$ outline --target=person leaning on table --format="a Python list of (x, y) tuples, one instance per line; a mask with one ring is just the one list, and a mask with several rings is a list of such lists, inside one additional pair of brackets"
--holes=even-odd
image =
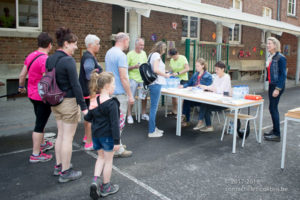
[(271, 116), (273, 124), (273, 129), (268, 133), (264, 133), (264, 139), (268, 141), (273, 141), (280, 142), (280, 121), (278, 107), (280, 97), (284, 91), (285, 87), (286, 75), (286, 59), (280, 52), (280, 43), (277, 39), (273, 37), (269, 37), (267, 40), (267, 49), (270, 54), (267, 61), (267, 80), (269, 83), (268, 95), (269, 97), (269, 109)]
[[(182, 85), (188, 82), (188, 77), (189, 65), (187, 60), (185, 56), (179, 54), (176, 48), (173, 48), (168, 51), (170, 58), (171, 56), (170, 62), (170, 66), (172, 70), (172, 76), (178, 77), (180, 80), (180, 84), (182, 84)], [(172, 105), (173, 105), (171, 114), (176, 115), (177, 113), (177, 99), (173, 97), (172, 100)]]
[[(218, 94), (222, 94), (231, 95), (231, 81), (230, 77), (225, 71), (226, 66), (222, 61), (218, 61), (215, 65), (215, 71), (217, 76), (214, 79), (212, 85), (208, 86), (204, 85), (200, 85), (201, 88)], [(211, 124), (211, 111), (220, 111), (226, 109), (226, 108), (219, 106), (212, 105), (206, 104), (201, 104), (200, 108), (199, 117), (199, 123), (198, 121), (199, 128), (201, 132), (210, 132), (214, 131), (214, 130)], [(204, 119), (205, 119), (206, 125), (205, 127), (203, 120)]]
[[(206, 61), (202, 58), (199, 58), (196, 62), (196, 71), (187, 83), (184, 84), (179, 86), (179, 88), (193, 87), (197, 87), (200, 85), (207, 85), (207, 86), (212, 84), (212, 76), (207, 70), (207, 65)], [(186, 127), (190, 125), (190, 108), (194, 106), (200, 106), (201, 104), (202, 103), (186, 100), (184, 100), (183, 105), (183, 109), (182, 113), (185, 116), (181, 126), (184, 127)], [(199, 129), (198, 125), (194, 127), (194, 130), (198, 130)]]
[(149, 128), (148, 137), (152, 138), (157, 137), (162, 137), (163, 135), (163, 131), (157, 128), (155, 120), (156, 120), (156, 116), (161, 90), (162, 85), (166, 84), (166, 82), (165, 78), (169, 78), (171, 74), (167, 74), (165, 71), (165, 65), (163, 61), (162, 60), (162, 55), (164, 55), (166, 51), (166, 45), (164, 42), (160, 41), (156, 43), (155, 43), (152, 49), (149, 54), (150, 62), (152, 68), (155, 74), (156, 73), (157, 74), (157, 78), (153, 83), (149, 85), (150, 101), (150, 105), (149, 124)]

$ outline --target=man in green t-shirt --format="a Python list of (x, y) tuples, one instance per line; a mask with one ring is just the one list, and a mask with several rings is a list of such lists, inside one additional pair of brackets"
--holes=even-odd
[[(183, 84), (187, 82), (188, 81), (188, 77), (189, 65), (187, 60), (185, 56), (179, 54), (176, 48), (173, 48), (169, 50), (169, 54), (171, 58), (170, 61), (170, 66), (172, 70), (172, 76), (174, 76), (180, 78), (181, 84)], [(172, 103), (173, 105), (171, 114), (177, 114), (177, 100), (176, 98), (172, 98)]]
[[(147, 102), (146, 95), (147, 91), (144, 90), (143, 85), (143, 81), (140, 74), (139, 70), (139, 66), (142, 64), (147, 62), (147, 56), (145, 52), (144, 50), (143, 52), (144, 46), (144, 41), (142, 38), (138, 38), (135, 42), (135, 49), (130, 51), (127, 55), (130, 84), (131, 91), (134, 97), (135, 95), (136, 97), (136, 91), (139, 90), (140, 95), (138, 95), (142, 100), (142, 115), (141, 119), (149, 121), (149, 117), (146, 113), (146, 108)], [(132, 111), (132, 105), (128, 105), (128, 115), (127, 120), (128, 124), (133, 124)]]

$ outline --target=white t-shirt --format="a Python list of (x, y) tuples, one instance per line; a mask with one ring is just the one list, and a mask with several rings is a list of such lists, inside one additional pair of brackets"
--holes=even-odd
[[(159, 59), (160, 60), (159, 65), (159, 71), (163, 72), (164, 74), (165, 72), (165, 64), (163, 62), (159, 53), (155, 52), (155, 53), (148, 55), (151, 56), (150, 65), (151, 63), (152, 70), (154, 70), (153, 65), (155, 61)], [(166, 83), (165, 77), (158, 75), (157, 74), (157, 79), (151, 84), (156, 84), (165, 85)]]
[(231, 79), (229, 75), (228, 74), (224, 74), (224, 76), (220, 78), (219, 76), (215, 76), (215, 77), (211, 86), (209, 86), (212, 90), (218, 94), (224, 94), (222, 93), (227, 92), (231, 93)]

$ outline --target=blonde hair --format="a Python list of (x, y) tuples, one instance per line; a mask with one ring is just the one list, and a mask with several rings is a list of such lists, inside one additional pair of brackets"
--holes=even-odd
[(96, 94), (100, 93), (102, 89), (103, 89), (105, 85), (110, 83), (113, 81), (114, 77), (113, 73), (109, 72), (103, 72), (99, 74), (98, 70), (96, 69), (94, 70), (93, 70), (91, 74), (91, 78), (89, 84), (90, 94), (90, 98), (94, 98), (96, 95)]
[(160, 54), (165, 50), (166, 50), (166, 43), (162, 41), (158, 41), (160, 42), (155, 43), (150, 52), (151, 53), (152, 53), (156, 52)]
[(206, 71), (207, 71), (207, 63), (205, 59), (203, 58), (198, 58), (196, 62), (199, 63), (201, 64), (199, 65), (204, 65), (203, 70)]
[(281, 45), (279, 40), (274, 37), (268, 37), (267, 40), (271, 41), (271, 43), (272, 41), (275, 46), (275, 51), (277, 52), (281, 52)]

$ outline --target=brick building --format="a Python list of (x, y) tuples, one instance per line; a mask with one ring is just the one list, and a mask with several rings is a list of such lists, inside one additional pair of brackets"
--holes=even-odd
[[(298, 18), (300, 11), (299, 0), (267, 0), (263, 1), (255, 0), (251, 1), (239, 0), (205, 0), (159, 1), (148, 1), (146, 5), (143, 1), (117, 0), (49, 0), (45, 1), (39, 0), (18, 1), (10, 0), (2, 0), (0, 4), (0, 16), (5, 16), (4, 8), (8, 8), (12, 23), (0, 23), (0, 81), (7, 85), (0, 87), (0, 96), (13, 91), (25, 58), (29, 53), (36, 49), (36, 38), (41, 31), (48, 32), (54, 37), (55, 30), (62, 26), (69, 27), (79, 38), (78, 44), (79, 48), (75, 54), (75, 59), (79, 64), (80, 56), (85, 49), (84, 40), (85, 36), (90, 33), (98, 35), (101, 39), (101, 47), (100, 52), (97, 56), (100, 63), (104, 63), (104, 56), (106, 52), (113, 44), (113, 35), (120, 31), (128, 32), (131, 39), (130, 48), (134, 46), (134, 41), (139, 35), (145, 39), (147, 53), (156, 41), (163, 40), (177, 47), (181, 54), (185, 54), (186, 46), (186, 39), (191, 39), (190, 54), (191, 71), (193, 67), (193, 57), (206, 56), (205, 58), (211, 60), (221, 59), (228, 62), (230, 69), (238, 73), (238, 77), (243, 80), (259, 78), (259, 73), (264, 69), (265, 55), (265, 37), (272, 35), (278, 37), (282, 45), (282, 50), (287, 58), (288, 75), (291, 79), (296, 77), (297, 61), (299, 50), (300, 22)], [(169, 6), (163, 3), (169, 2)], [(255, 17), (257, 22), (252, 21)]]

